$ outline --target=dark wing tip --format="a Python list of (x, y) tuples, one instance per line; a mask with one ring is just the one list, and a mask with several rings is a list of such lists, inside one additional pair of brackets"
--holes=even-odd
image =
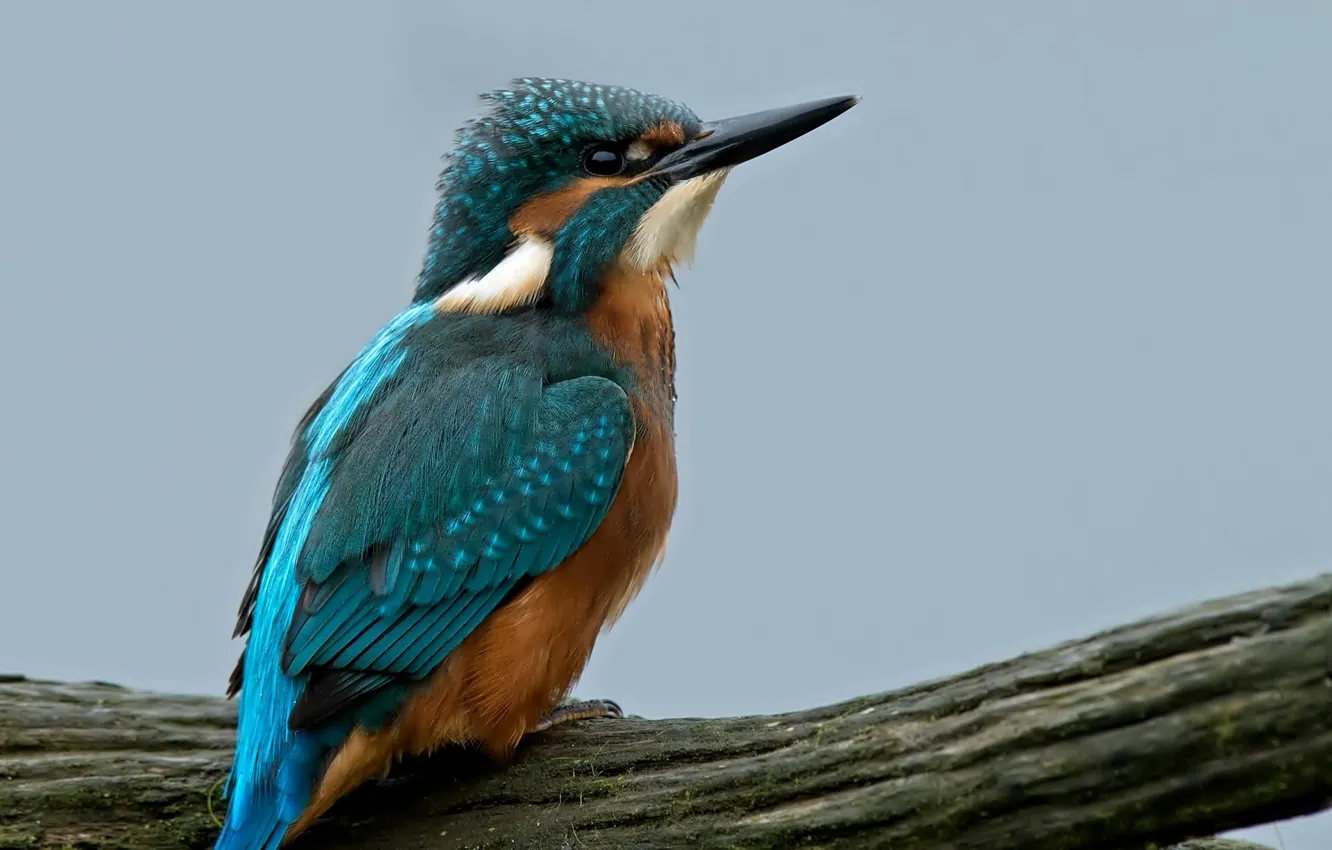
[(244, 649), (230, 675), (226, 696), (229, 699), (235, 697), (241, 689), (243, 678), (245, 654)]
[(288, 727), (294, 730), (309, 729), (318, 726), (349, 709), (399, 678), (391, 674), (371, 673), (347, 670), (316, 669), (311, 672), (307, 685), (288, 716)]

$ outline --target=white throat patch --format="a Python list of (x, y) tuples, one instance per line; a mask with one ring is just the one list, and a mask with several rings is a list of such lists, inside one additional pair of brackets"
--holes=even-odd
[(730, 169), (721, 169), (688, 180), (671, 187), (641, 218), (635, 231), (621, 254), (631, 266), (645, 271), (659, 268), (662, 263), (689, 263), (693, 258), (697, 236)]
[(470, 313), (498, 313), (508, 309), (532, 304), (539, 298), (554, 257), (553, 245), (543, 239), (528, 237), (520, 241), (501, 262), (483, 276), (464, 280), (443, 293), (434, 302), (435, 312)]

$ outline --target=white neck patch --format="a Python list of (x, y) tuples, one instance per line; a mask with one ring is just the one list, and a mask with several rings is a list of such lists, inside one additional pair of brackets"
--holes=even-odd
[(438, 297), (434, 303), (435, 312), (489, 314), (532, 304), (539, 298), (553, 261), (554, 249), (552, 244), (542, 239), (528, 237), (521, 240), (498, 265), (479, 278), (469, 278), (455, 285)]
[(630, 265), (642, 270), (657, 269), (664, 262), (690, 262), (693, 258), (697, 236), (730, 169), (722, 169), (687, 180), (671, 187), (642, 217), (622, 253)]

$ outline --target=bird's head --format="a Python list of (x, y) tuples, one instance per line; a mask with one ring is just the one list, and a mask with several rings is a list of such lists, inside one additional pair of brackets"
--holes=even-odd
[(484, 95), (492, 109), (463, 128), (439, 184), (440, 196), (426, 260), (416, 291), (416, 301), (435, 300), (442, 311), (494, 313), (538, 304), (569, 313), (585, 310), (596, 300), (601, 279), (615, 263), (640, 271), (668, 271), (672, 263), (689, 260), (697, 233), (729, 169), (808, 132), (850, 108), (858, 98), (839, 97), (707, 123), (682, 104), (626, 88), (562, 80), (528, 78), (515, 81), (510, 88)]

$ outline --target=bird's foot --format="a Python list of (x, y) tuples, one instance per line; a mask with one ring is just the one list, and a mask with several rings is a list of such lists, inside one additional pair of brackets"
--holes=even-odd
[(619, 719), (624, 716), (619, 704), (609, 700), (585, 700), (565, 703), (546, 713), (532, 731), (542, 732), (559, 725), (579, 720), (604, 718), (609, 719)]

